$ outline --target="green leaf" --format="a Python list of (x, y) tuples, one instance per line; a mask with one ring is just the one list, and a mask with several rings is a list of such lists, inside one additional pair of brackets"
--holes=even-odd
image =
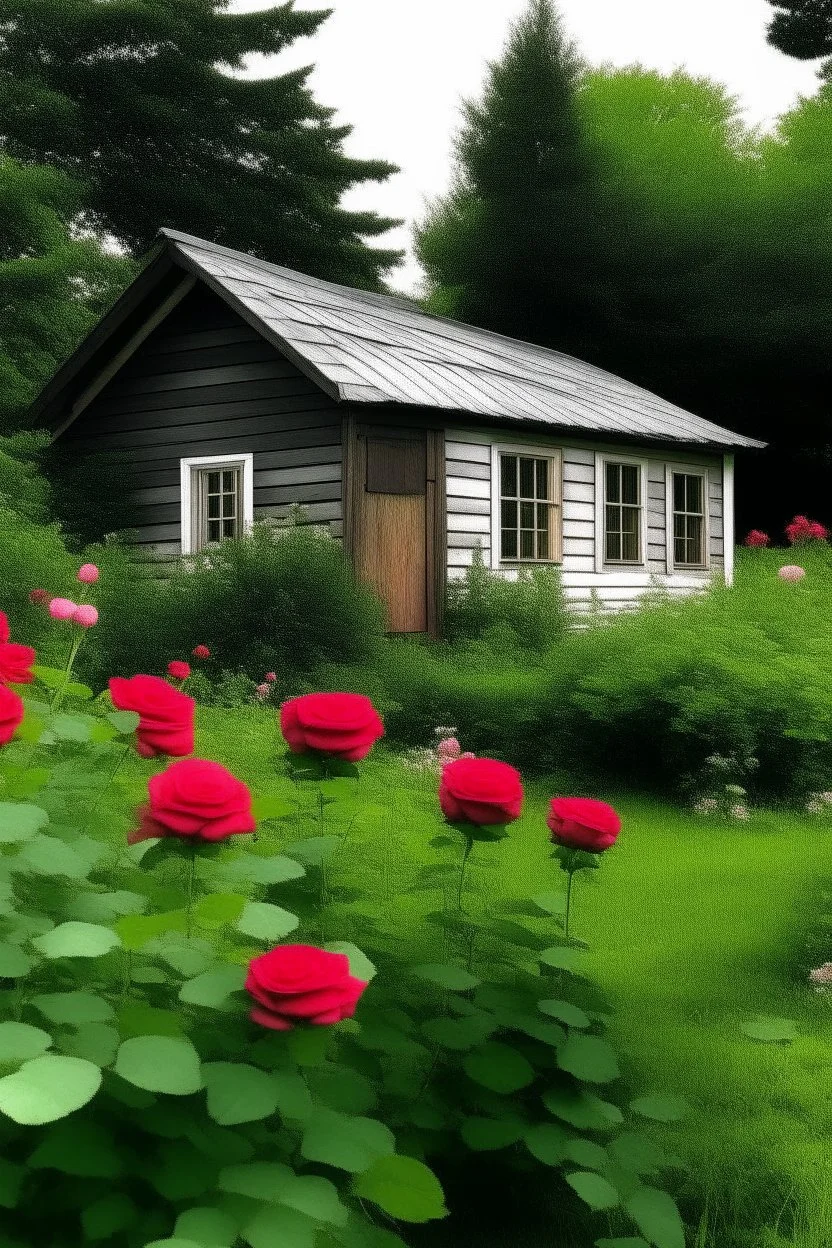
[(525, 1143), (531, 1154), (544, 1164), (554, 1166), (560, 1164), (566, 1156), (569, 1139), (566, 1130), (555, 1124), (544, 1123), (534, 1125), (526, 1130), (523, 1137)]
[(341, 1203), (336, 1186), (326, 1178), (312, 1175), (298, 1175), (292, 1174), (279, 1189), (278, 1198), (281, 1205), (288, 1206), (317, 1221), (341, 1227), (347, 1225), (348, 1209)]
[(218, 1209), (205, 1206), (192, 1208), (181, 1213), (177, 1219), (174, 1230), (175, 1236), (195, 1241), (202, 1248), (231, 1248), (237, 1241), (237, 1222), (226, 1213)]
[(279, 940), (299, 926), (299, 918), (288, 911), (269, 903), (257, 902), (247, 902), (236, 924), (236, 929), (246, 935), (261, 940), (270, 941)]
[(100, 1087), (102, 1077), (100, 1069), (91, 1063), (78, 1058), (45, 1054), (24, 1063), (17, 1072), (0, 1079), (0, 1111), (21, 1125), (38, 1125), (54, 1121), (75, 1111), (91, 1100)]
[(18, 946), (7, 942), (0, 942), (0, 978), (19, 978), (27, 975), (33, 964), (32, 959), (25, 954)]
[(285, 847), (284, 853), (292, 857), (297, 858), (302, 862), (312, 866), (318, 866), (336, 850), (341, 842), (339, 837), (327, 835), (308, 838), (295, 842)]
[(649, 1245), (640, 1237), (624, 1237), (611, 1239), (606, 1238), (595, 1241), (595, 1248), (649, 1248)]
[(167, 931), (155, 937), (142, 946), (147, 955), (160, 958), (180, 974), (188, 978), (197, 976), (210, 968), (215, 962), (215, 948), (211, 942), (176, 931)]
[(31, 669), (38, 680), (46, 687), (56, 689), (62, 686), (66, 678), (66, 674), (65, 670), (55, 669), (47, 666), (35, 665)]
[(90, 739), (91, 731), (95, 722), (92, 717), (61, 713), (52, 718), (51, 729), (59, 740), (67, 740), (86, 744)]
[(666, 1163), (662, 1149), (650, 1139), (635, 1132), (623, 1132), (612, 1140), (608, 1146), (608, 1151), (614, 1162), (623, 1168), (637, 1174), (654, 1171)]
[(35, 805), (22, 803), (0, 802), (0, 844), (8, 844), (26, 841), (35, 836), (49, 821), (48, 812)]
[(423, 1223), (431, 1220), (443, 1218), (448, 1214), (441, 1185), (432, 1171), (420, 1161), (408, 1156), (394, 1155), (380, 1158), (354, 1181), (354, 1190), (359, 1197), (373, 1202), (392, 1217), (414, 1223)]
[(277, 1089), (269, 1074), (248, 1064), (232, 1062), (209, 1062), (202, 1065), (202, 1075), (207, 1091), (207, 1110), (212, 1119), (222, 1125), (230, 1125), (261, 1120), (276, 1112), (278, 1100)]
[(687, 1103), (680, 1098), (663, 1094), (652, 1094), (630, 1101), (630, 1108), (635, 1112), (650, 1119), (662, 1122), (678, 1121), (684, 1117), (689, 1109)]
[(254, 798), (252, 804), (253, 816), (258, 823), (270, 820), (279, 819), (295, 815), (298, 809), (294, 803), (278, 797), (262, 795)]
[(271, 1073), (277, 1099), (277, 1107), (281, 1117), (302, 1120), (309, 1116), (313, 1109), (313, 1102), (307, 1085), (303, 1076), (286, 1071), (278, 1070)]
[(110, 1179), (119, 1176), (123, 1169), (112, 1134), (102, 1126), (83, 1117), (73, 1117), (59, 1122), (46, 1133), (38, 1146), (28, 1159), (28, 1167), (35, 1169), (53, 1169), (72, 1176)]
[(469, 1078), (497, 1093), (506, 1094), (514, 1092), (529, 1085), (535, 1079), (535, 1071), (524, 1056), (507, 1045), (497, 1042), (486, 1042), (481, 1049), (470, 1054), (463, 1059), (463, 1067)]
[(275, 1202), (279, 1197), (279, 1193), (294, 1173), (290, 1167), (281, 1163), (271, 1162), (251, 1162), (224, 1167), (220, 1172), (218, 1179), (218, 1186), (221, 1191), (265, 1202)]
[(596, 1083), (609, 1082), (619, 1077), (620, 1072), (615, 1052), (607, 1042), (599, 1037), (572, 1033), (558, 1051), (558, 1065), (581, 1080)]
[(195, 908), (195, 915), (201, 923), (220, 926), (235, 922), (240, 916), (246, 904), (246, 898), (240, 895), (219, 893), (211, 893), (201, 899)]
[(547, 914), (554, 916), (564, 915), (566, 908), (566, 891), (548, 891), (536, 895), (531, 898), (532, 903), (540, 910)]
[(69, 682), (65, 689), (65, 694), (80, 700), (90, 700), (93, 696), (93, 690), (86, 685), (78, 682)]
[(791, 1020), (761, 1015), (757, 1015), (739, 1025), (740, 1029), (744, 1034), (757, 1041), (769, 1043), (787, 1043), (792, 1041), (797, 1037), (796, 1024)]
[(332, 1033), (330, 1028), (326, 1026), (311, 1026), (307, 1028), (296, 1028), (285, 1035), (285, 1044), (291, 1058), (296, 1063), (301, 1066), (310, 1067), (318, 1066), (325, 1061), (332, 1039)]
[(134, 1223), (138, 1212), (132, 1201), (125, 1194), (115, 1193), (101, 1198), (81, 1209), (81, 1221), (86, 1238), (91, 1241), (108, 1240), (116, 1233)]
[(588, 1170), (600, 1170), (604, 1168), (609, 1160), (605, 1149), (596, 1143), (583, 1137), (573, 1137), (567, 1142), (566, 1154), (567, 1158)]
[(179, 999), (185, 1003), (216, 1009), (228, 1008), (231, 994), (243, 990), (247, 972), (244, 966), (226, 965), (211, 969), (185, 982), (179, 992)]
[(121, 1036), (125, 1039), (142, 1036), (154, 1036), (177, 1037), (183, 1033), (181, 1012), (154, 1007), (142, 1000), (126, 1000), (118, 1009), (118, 1025)]
[(293, 1248), (315, 1248), (317, 1230), (316, 1223), (294, 1209), (277, 1206), (262, 1208), (243, 1228), (242, 1235), (251, 1248)]
[(72, 1037), (61, 1041), (60, 1047), (64, 1052), (91, 1062), (100, 1067), (108, 1067), (114, 1061), (121, 1037), (117, 1029), (104, 1023), (94, 1022), (80, 1025)]
[(552, 1114), (579, 1129), (594, 1129), (603, 1130), (623, 1122), (623, 1114), (617, 1106), (581, 1089), (558, 1087), (547, 1090), (542, 1097), (545, 1106)]
[(51, 877), (63, 876), (74, 880), (86, 878), (92, 866), (60, 840), (53, 836), (39, 834), (24, 843), (18, 856), (10, 861), (10, 866), (16, 870), (27, 870), (35, 874)]
[(376, 967), (362, 951), (353, 944), (346, 942), (331, 942), (322, 947), (329, 952), (345, 954), (349, 960), (350, 975), (364, 982), (370, 982), (376, 974)]
[(111, 1004), (100, 996), (81, 991), (72, 991), (40, 995), (33, 998), (31, 1003), (53, 1023), (66, 1023), (76, 1025), (94, 1022), (108, 1022), (116, 1016)]
[(424, 964), (411, 967), (412, 973), (451, 991), (464, 991), (477, 987), (482, 981), (462, 968), (452, 964)]
[(684, 1226), (675, 1203), (667, 1193), (645, 1185), (633, 1193), (625, 1203), (625, 1208), (636, 1223), (641, 1234), (656, 1248), (684, 1248), (685, 1244)]
[(307, 1086), (324, 1106), (348, 1114), (363, 1114), (375, 1107), (377, 1100), (376, 1094), (370, 1081), (358, 1072), (347, 1067), (330, 1062), (326, 1062), (320, 1066), (310, 1068), (306, 1076)]
[(221, 862), (216, 869), (211, 863), (211, 870), (218, 870), (224, 878), (246, 884), (272, 885), (303, 877), (305, 873), (304, 868), (294, 859), (284, 855), (265, 857), (248, 854), (229, 862)]
[(29, 1024), (13, 1021), (0, 1022), (0, 1067), (18, 1064), (38, 1056), (45, 1052), (52, 1045), (52, 1037), (46, 1032)]
[(464, 1120), (461, 1129), (461, 1135), (467, 1146), (473, 1151), (487, 1151), (505, 1148), (517, 1142), (523, 1134), (525, 1123), (516, 1119), (501, 1120), (481, 1117), (471, 1117)]
[(550, 1016), (558, 1019), (569, 1027), (583, 1028), (590, 1027), (591, 1021), (585, 1012), (570, 1002), (554, 999), (537, 1001), (538, 1009)]
[(445, 1017), (426, 1020), (422, 1025), (421, 1029), (428, 1038), (441, 1046), (458, 1051), (467, 1050), (485, 1042), (489, 1036), (498, 1028), (494, 1019), (484, 1015), (475, 1015), (456, 1019)]
[(45, 934), (32, 941), (33, 945), (48, 958), (77, 957), (99, 957), (109, 952), (121, 944), (119, 937), (112, 929), (98, 925), (73, 921), (60, 924)]
[(151, 915), (127, 914), (116, 923), (115, 929), (125, 948), (132, 951), (138, 950), (159, 935), (173, 931), (184, 932), (187, 920), (185, 909)]
[(174, 1095), (188, 1095), (201, 1089), (202, 1085), (199, 1054), (190, 1041), (183, 1037), (144, 1035), (125, 1040), (119, 1048), (115, 1066), (116, 1073), (133, 1085), (146, 1090)]
[(540, 952), (538, 956), (539, 960), (548, 966), (573, 972), (580, 966), (584, 951), (568, 946), (555, 945)]
[(589, 1207), (597, 1211), (611, 1208), (619, 1204), (619, 1194), (609, 1181), (594, 1172), (578, 1171), (565, 1176), (566, 1181)]
[(100, 893), (86, 892), (73, 898), (70, 906), (66, 912), (69, 918), (83, 922), (107, 924), (116, 922), (120, 917), (141, 912), (148, 904), (148, 898), (140, 894), (124, 890)]
[(106, 714), (105, 718), (116, 730), (119, 735), (130, 735), (136, 730), (140, 722), (140, 716), (137, 712), (117, 710)]
[(365, 1117), (349, 1116), (327, 1109), (319, 1109), (306, 1120), (301, 1147), (301, 1154), (309, 1160), (320, 1162), (354, 1173), (362, 1173), (379, 1157), (392, 1155), (395, 1149), (395, 1139), (391, 1131), (383, 1123)]
[(26, 1168), (0, 1158), (0, 1208), (14, 1208), (18, 1202), (23, 1181), (26, 1176)]

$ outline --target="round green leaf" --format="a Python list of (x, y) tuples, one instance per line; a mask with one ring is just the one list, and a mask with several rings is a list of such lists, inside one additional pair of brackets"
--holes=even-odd
[(619, 1203), (619, 1194), (609, 1181), (596, 1173), (585, 1171), (578, 1171), (565, 1176), (567, 1182), (576, 1192), (582, 1200), (594, 1210), (602, 1210), (611, 1208)]
[(319, 1109), (306, 1120), (301, 1150), (304, 1157), (354, 1173), (362, 1173), (379, 1157), (394, 1154), (395, 1139), (391, 1131), (382, 1122), (359, 1116), (348, 1116), (328, 1109)]
[(252, 1248), (314, 1248), (318, 1240), (316, 1222), (295, 1210), (280, 1206), (269, 1206), (260, 1209), (244, 1227), (242, 1233), (246, 1243)]
[(617, 1165), (636, 1174), (654, 1171), (665, 1163), (665, 1157), (661, 1148), (650, 1139), (635, 1132), (624, 1132), (612, 1139), (607, 1150)]
[(796, 1037), (796, 1024), (791, 1020), (761, 1015), (757, 1015), (739, 1025), (742, 1032), (754, 1040), (766, 1043), (787, 1043), (793, 1041)]
[(596, 1036), (572, 1033), (558, 1051), (558, 1066), (582, 1080), (595, 1083), (609, 1082), (619, 1077), (620, 1073), (616, 1056), (610, 1045), (604, 1040)]
[(579, 1028), (585, 1028), (590, 1026), (591, 1020), (584, 1011), (570, 1002), (553, 999), (537, 1001), (538, 1009), (542, 1012), (557, 1019), (570, 1027)]
[(89, 1241), (109, 1240), (116, 1232), (124, 1229), (136, 1220), (137, 1212), (136, 1207), (125, 1194), (115, 1193), (103, 1197), (85, 1207), (81, 1213), (81, 1220), (85, 1235)]
[(567, 1142), (566, 1153), (567, 1158), (588, 1170), (600, 1170), (604, 1168), (609, 1160), (605, 1149), (593, 1141), (580, 1137), (574, 1137)]
[(545, 949), (538, 954), (539, 960), (548, 966), (573, 972), (580, 966), (583, 955), (583, 951), (574, 947), (557, 945), (552, 947)]
[(120, 938), (112, 929), (98, 925), (82, 922), (70, 921), (61, 924), (31, 942), (48, 958), (75, 957), (97, 957), (102, 956), (121, 944)]
[(617, 1106), (581, 1089), (557, 1087), (547, 1090), (543, 1095), (543, 1102), (549, 1112), (579, 1129), (608, 1129), (623, 1122), (623, 1114)]
[(177, 1095), (188, 1095), (201, 1089), (202, 1085), (199, 1054), (190, 1041), (184, 1038), (153, 1035), (142, 1035), (124, 1041), (118, 1051), (115, 1067), (116, 1073), (131, 1084), (149, 1091)]
[(114, 1178), (121, 1174), (123, 1167), (117, 1151), (114, 1136), (101, 1125), (90, 1121), (83, 1116), (60, 1120), (45, 1134), (37, 1148), (28, 1158), (27, 1165), (34, 1169), (53, 1169), (69, 1175), (96, 1178)]
[(232, 1125), (264, 1119), (274, 1113), (277, 1107), (278, 1099), (276, 1086), (268, 1073), (247, 1064), (230, 1062), (213, 1062), (202, 1065), (202, 1074), (207, 1091), (207, 1103), (208, 1113), (214, 1121), (222, 1125)]
[(91, 864), (55, 836), (39, 834), (24, 843), (20, 852), (9, 864), (15, 870), (23, 870), (49, 877), (66, 877), (73, 880), (86, 878), (91, 868)]
[(36, 806), (22, 803), (1, 802), (0, 807), (0, 844), (8, 844), (25, 841), (36, 835), (49, 821), (48, 812)]
[(566, 906), (566, 891), (549, 891), (537, 895), (531, 898), (532, 903), (540, 910), (550, 915), (555, 916), (565, 914)]
[(218, 1009), (225, 1008), (229, 1003), (230, 994), (243, 990), (246, 974), (246, 967), (232, 965), (227, 965), (208, 970), (185, 982), (180, 990), (179, 999), (185, 1003)]
[(60, 1047), (70, 1055), (83, 1058), (101, 1067), (108, 1067), (114, 1061), (121, 1037), (117, 1029), (104, 1023), (94, 1022), (80, 1025), (70, 1038), (61, 1041)]
[(486, 1042), (480, 1049), (468, 1055), (463, 1061), (463, 1067), (469, 1078), (497, 1093), (508, 1094), (527, 1086), (535, 1079), (534, 1067), (519, 1052), (499, 1042)]
[(450, 991), (465, 991), (476, 987), (482, 982), (463, 968), (452, 964), (423, 964), (411, 968), (414, 974)]
[(326, 1178), (313, 1175), (300, 1175), (292, 1174), (279, 1189), (278, 1198), (280, 1204), (292, 1208), (317, 1221), (340, 1227), (347, 1225), (348, 1211), (341, 1201), (336, 1186)]
[(635, 1191), (625, 1203), (625, 1208), (636, 1223), (641, 1234), (656, 1248), (684, 1248), (685, 1244), (684, 1226), (675, 1202), (667, 1193), (655, 1188), (644, 1186)]
[(204, 1248), (231, 1248), (237, 1241), (237, 1225), (235, 1220), (221, 1210), (206, 1206), (193, 1208), (181, 1213), (177, 1219), (174, 1230), (175, 1236), (193, 1240)]
[(441, 1185), (435, 1175), (424, 1163), (408, 1156), (394, 1155), (378, 1159), (354, 1181), (354, 1190), (359, 1197), (373, 1202), (392, 1217), (414, 1223), (421, 1223), (448, 1216)]
[(650, 1094), (630, 1102), (630, 1108), (641, 1116), (662, 1122), (677, 1121), (684, 1117), (689, 1108), (686, 1102), (680, 1098), (663, 1094)]
[(75, 1111), (87, 1103), (98, 1091), (102, 1078), (100, 1068), (80, 1058), (45, 1054), (24, 1063), (17, 1072), (0, 1079), (0, 1111), (22, 1125), (38, 1125), (54, 1121)]
[(0, 1066), (20, 1063), (36, 1057), (45, 1052), (52, 1044), (52, 1037), (46, 1032), (31, 1025), (13, 1021), (0, 1022)]
[(107, 714), (105, 718), (116, 730), (121, 735), (129, 735), (135, 731), (140, 721), (140, 717), (138, 713), (133, 711), (123, 711), (117, 710)]
[(569, 1140), (567, 1133), (564, 1129), (556, 1124), (542, 1123), (528, 1128), (523, 1135), (524, 1142), (532, 1155), (544, 1164), (555, 1166), (560, 1164), (564, 1160)]
[(81, 991), (37, 995), (31, 1003), (53, 1023), (65, 1023), (78, 1026), (85, 1023), (110, 1021), (115, 1015), (113, 1008), (103, 997)]
[(524, 1125), (521, 1121), (513, 1119), (502, 1120), (479, 1117), (471, 1117), (464, 1121), (461, 1128), (461, 1135), (467, 1146), (473, 1151), (486, 1151), (502, 1149), (516, 1143), (523, 1133)]
[(254, 884), (271, 885), (302, 877), (306, 874), (303, 866), (292, 858), (282, 855), (266, 857), (260, 857), (252, 854), (248, 854), (229, 862), (224, 862), (217, 868), (225, 878), (245, 884)]
[(459, 1051), (471, 1049), (485, 1041), (497, 1028), (497, 1023), (492, 1017), (484, 1015), (474, 1015), (457, 1019), (445, 1017), (426, 1020), (422, 1025), (422, 1031), (429, 1039), (446, 1048)]
[(272, 941), (279, 940), (299, 926), (299, 918), (290, 912), (272, 904), (260, 902), (247, 902), (236, 924), (236, 929), (246, 935), (261, 940)]
[(351, 976), (368, 983), (376, 974), (376, 967), (364, 953), (353, 944), (346, 942), (332, 942), (323, 946), (327, 951), (344, 954), (348, 957)]
[(288, 1165), (272, 1162), (251, 1162), (224, 1167), (219, 1174), (218, 1185), (222, 1192), (245, 1196), (258, 1201), (271, 1202), (278, 1200), (280, 1193), (294, 1173)]
[(0, 978), (19, 978), (25, 976), (33, 965), (32, 960), (18, 946), (8, 942), (0, 942)]

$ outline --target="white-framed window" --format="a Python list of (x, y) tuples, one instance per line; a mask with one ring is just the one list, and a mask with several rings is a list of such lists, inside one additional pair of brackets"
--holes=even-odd
[(678, 569), (706, 570), (709, 565), (708, 471), (706, 467), (682, 464), (666, 464), (667, 534), (667, 570)]
[(611, 565), (638, 568), (645, 567), (646, 535), (645, 502), (647, 494), (647, 461), (631, 456), (598, 452), (596, 456), (596, 564), (598, 572)]
[(249, 530), (253, 521), (253, 453), (245, 453), (240, 455), (191, 457), (180, 459), (181, 487), (181, 537), (183, 554), (192, 554), (218, 545), (222, 540), (241, 536)]
[(562, 558), (562, 454), (557, 448), (517, 444), (493, 444), (491, 466), (492, 567), (559, 563)]

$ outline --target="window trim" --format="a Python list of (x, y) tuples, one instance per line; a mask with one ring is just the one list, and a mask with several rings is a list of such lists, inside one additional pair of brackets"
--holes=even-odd
[(198, 456), (180, 458), (181, 540), (181, 554), (186, 555), (202, 553), (195, 548), (193, 518), (193, 484), (194, 472), (207, 468), (242, 468), (242, 513), (243, 533), (249, 533), (253, 522), (253, 452), (228, 455)]
[[(645, 458), (624, 454), (597, 451), (595, 455), (595, 572), (602, 573), (610, 569), (631, 570), (647, 570), (647, 513), (648, 491), (648, 462)], [(635, 465), (640, 468), (639, 480), (640, 500), (640, 522), (639, 531), (640, 561), (613, 560), (608, 562), (605, 557), (605, 530), (606, 482), (605, 467), (607, 463)]]
[[(561, 447), (547, 447), (536, 444), (498, 442), (491, 444), (491, 527), (490, 531), (491, 545), (490, 567), (495, 571), (537, 567), (560, 566), (563, 560), (563, 452)], [(505, 560), (501, 559), (501, 484), (500, 457), (505, 454), (552, 460), (555, 496), (550, 502), (555, 510), (555, 529), (554, 556), (548, 560), (527, 559)]]
[[(708, 572), (711, 567), (711, 556), (710, 549), (711, 525), (709, 488), (710, 478), (708, 466), (683, 463), (667, 462), (665, 466), (666, 528), (666, 554), (668, 575), (674, 572)], [(674, 552), (674, 518), (673, 477), (674, 473), (703, 477), (703, 548), (704, 562), (700, 564), (676, 564)]]

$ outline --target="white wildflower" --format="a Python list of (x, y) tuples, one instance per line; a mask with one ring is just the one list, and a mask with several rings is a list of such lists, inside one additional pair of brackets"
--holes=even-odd
[(704, 798), (695, 804), (694, 809), (696, 813), (703, 814), (712, 814), (717, 810), (718, 804), (716, 800), (712, 798)]
[(748, 820), (750, 817), (750, 813), (748, 807), (742, 804), (736, 804), (731, 806), (730, 810), (730, 814), (734, 819), (743, 820)]

